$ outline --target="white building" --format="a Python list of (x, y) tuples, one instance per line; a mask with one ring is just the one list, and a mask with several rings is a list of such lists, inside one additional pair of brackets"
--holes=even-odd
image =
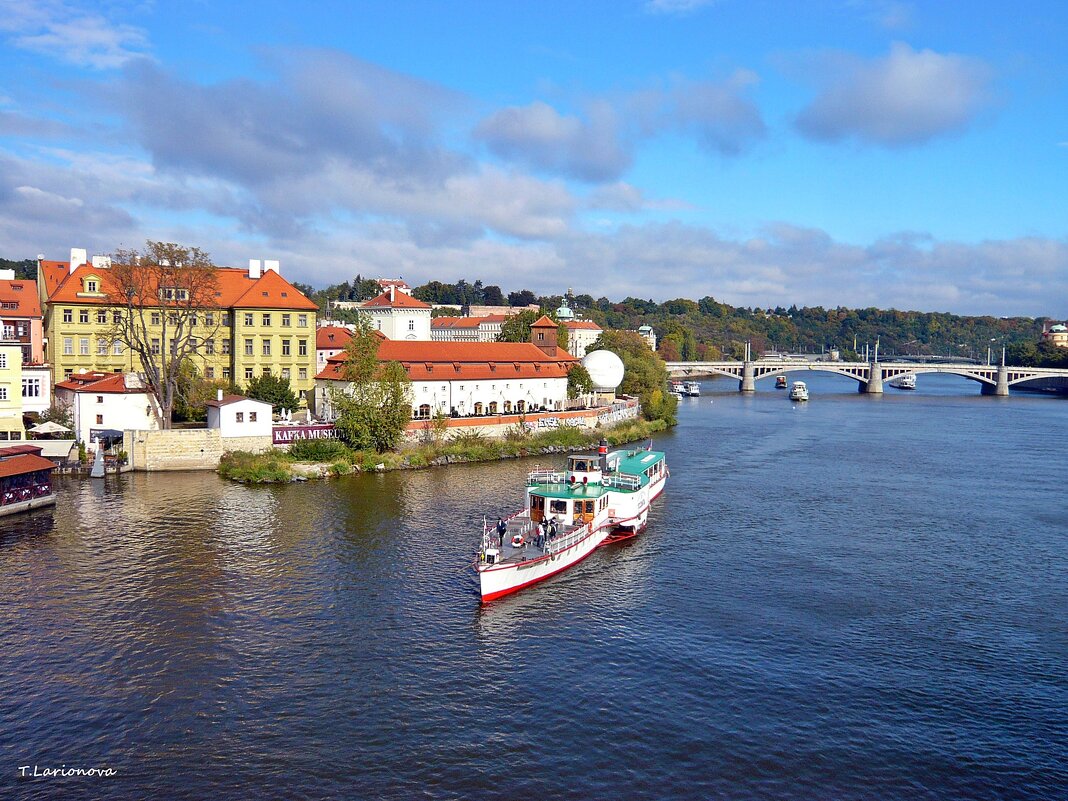
[(431, 340), (436, 341), (452, 341), (495, 342), (500, 334), (507, 315), (499, 314), (494, 315), (463, 317), (439, 317), (431, 320)]
[(154, 397), (148, 390), (142, 378), (134, 373), (116, 373), (85, 372), (73, 374), (55, 386), (55, 397), (57, 404), (68, 405), (72, 412), (75, 436), (82, 442), (87, 444), (96, 440), (96, 434), (106, 431), (143, 430), (160, 430), (161, 411)]
[(431, 341), (431, 306), (416, 299), (392, 286), (375, 298), (359, 305), (359, 310), (368, 317), (374, 327), (390, 340)]
[(272, 405), (268, 403), (238, 395), (223, 395), (221, 389), (218, 398), (207, 403), (207, 428), (218, 429), (222, 438), (241, 437), (272, 437)]
[(603, 332), (600, 326), (590, 320), (569, 320), (564, 322), (568, 335), (568, 345), (567, 350), (574, 356), (580, 359), (586, 355), (590, 348)]
[[(438, 414), (458, 417), (487, 416), (544, 410), (559, 411), (567, 407), (567, 374), (576, 359), (556, 347), (556, 323), (544, 317), (534, 324), (532, 333), (538, 343), (381, 341), (378, 356), (381, 361), (398, 361), (412, 380), (411, 404), (413, 419), (426, 419)], [(348, 386), (342, 376), (346, 356), (342, 353), (328, 360), (327, 367), (316, 376), (315, 406), (317, 414), (324, 419), (331, 419), (334, 413), (329, 403), (330, 390)]]
[(346, 327), (338, 325), (323, 325), (318, 328), (316, 334), (316, 363), (317, 367), (316, 372), (321, 371), (326, 365), (328, 359), (344, 350), (348, 343), (352, 338), (352, 332)]
[(23, 412), (40, 414), (46, 411), (52, 404), (52, 371), (50, 365), (44, 364), (23, 364), (21, 374)]
[(657, 338), (652, 327), (647, 325), (643, 325), (638, 328), (636, 333), (638, 333), (649, 345), (651, 350), (656, 351)]

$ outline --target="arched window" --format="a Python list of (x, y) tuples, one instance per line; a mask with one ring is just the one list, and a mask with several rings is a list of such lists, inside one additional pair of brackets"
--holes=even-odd
[(512, 402), (507, 400), (503, 403), (503, 409), (504, 413), (511, 413), (512, 409)]
[(430, 404), (420, 404), (418, 411), (418, 418), (426, 419), (430, 417), (430, 412), (431, 408)]
[(519, 400), (516, 404), (516, 411), (520, 413), (525, 412), (526, 408), (525, 400)]
[(498, 403), (495, 401), (489, 403), (488, 414), (498, 414)]
[(474, 405), (474, 416), (482, 416), (483, 412), (483, 404), (480, 402), (476, 402)]

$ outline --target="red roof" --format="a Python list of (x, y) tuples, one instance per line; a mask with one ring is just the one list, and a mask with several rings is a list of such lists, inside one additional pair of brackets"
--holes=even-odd
[(531, 324), (531, 328), (557, 328), (558, 324), (546, 315), (542, 315), (538, 320)]
[(0, 458), (14, 456), (24, 454), (34, 454), (39, 455), (44, 449), (40, 446), (27, 443), (23, 444), (10, 446), (0, 448)]
[(501, 315), (498, 314), (479, 317), (453, 317), (443, 316), (432, 319), (431, 324), (432, 328), (479, 328), (483, 324), (501, 323), (507, 319), (507, 315)]
[(362, 304), (362, 308), (407, 308), (430, 309), (431, 306), (414, 298), (402, 291), (394, 291), (391, 293), (388, 289), (376, 297)]
[(575, 330), (579, 329), (588, 330), (595, 330), (599, 331), (604, 330), (598, 325), (592, 321), (582, 320), (573, 320), (564, 322), (564, 325), (570, 330)]
[[(220, 308), (249, 308), (317, 310), (317, 306), (274, 270), (264, 271), (259, 279), (250, 278), (247, 269), (217, 267), (215, 271), (216, 287), (214, 302)], [(110, 305), (114, 302), (111, 296), (118, 293), (110, 269), (94, 267), (91, 263), (79, 266), (73, 274), (69, 273), (69, 263), (41, 261), (48, 301), (54, 303), (68, 303)], [(100, 296), (79, 296), (83, 286), (83, 279), (95, 275), (100, 281)]]
[(339, 326), (324, 326), (317, 329), (316, 336), (316, 349), (342, 348), (352, 339), (352, 333), (349, 329)]
[(18, 304), (16, 309), (3, 309), (0, 313), (5, 317), (42, 317), (36, 281), (1, 279), (0, 284), (0, 303)]
[(205, 406), (220, 407), (242, 401), (251, 400), (254, 402), (261, 403), (265, 405), (271, 405), (266, 402), (248, 398), (249, 397), (233, 394), (225, 394), (221, 400), (217, 399), (213, 399), (206, 402)]
[(150, 392), (148, 387), (141, 382), (141, 386), (127, 386), (129, 375), (120, 373), (87, 372), (71, 374), (63, 381), (56, 384), (55, 388), (78, 392), (109, 394), (142, 394)]
[[(448, 380), (465, 379), (472, 380), (545, 377), (550, 378), (564, 377), (576, 359), (562, 350), (556, 357), (550, 356), (531, 343), (434, 342), (397, 340), (384, 340), (379, 344), (378, 361), (398, 361), (404, 366), (412, 380)], [(329, 358), (326, 367), (315, 377), (330, 380), (343, 380), (343, 367), (348, 355), (341, 353)]]
[(51, 470), (56, 467), (55, 463), (38, 455), (32, 454), (24, 454), (0, 460), (0, 477), (6, 477), (26, 474), (44, 470)]

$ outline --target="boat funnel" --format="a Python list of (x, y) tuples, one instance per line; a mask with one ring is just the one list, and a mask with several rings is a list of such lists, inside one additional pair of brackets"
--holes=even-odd
[(608, 452), (608, 442), (603, 436), (598, 446), (598, 454), (601, 472), (604, 474), (609, 472), (607, 456)]

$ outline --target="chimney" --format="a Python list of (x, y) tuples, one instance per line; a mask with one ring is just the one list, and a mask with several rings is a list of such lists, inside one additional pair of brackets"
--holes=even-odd
[(264, 260), (264, 272), (269, 271), (274, 271), (275, 273), (280, 275), (280, 262), (277, 260)]
[(95, 269), (108, 269), (111, 265), (111, 259), (107, 256), (92, 256), (92, 264)]
[(249, 279), (259, 279), (261, 276), (261, 262), (257, 259), (249, 259)]
[(389, 296), (391, 304), (395, 302), (395, 293), (396, 287), (391, 283), (388, 287)]
[(0, 280), (15, 280), (15, 269), (2, 269), (0, 272)]
[(87, 263), (87, 258), (88, 258), (86, 249), (76, 248), (71, 248), (70, 253), (70, 262), (69, 271), (72, 275), (77, 268)]

